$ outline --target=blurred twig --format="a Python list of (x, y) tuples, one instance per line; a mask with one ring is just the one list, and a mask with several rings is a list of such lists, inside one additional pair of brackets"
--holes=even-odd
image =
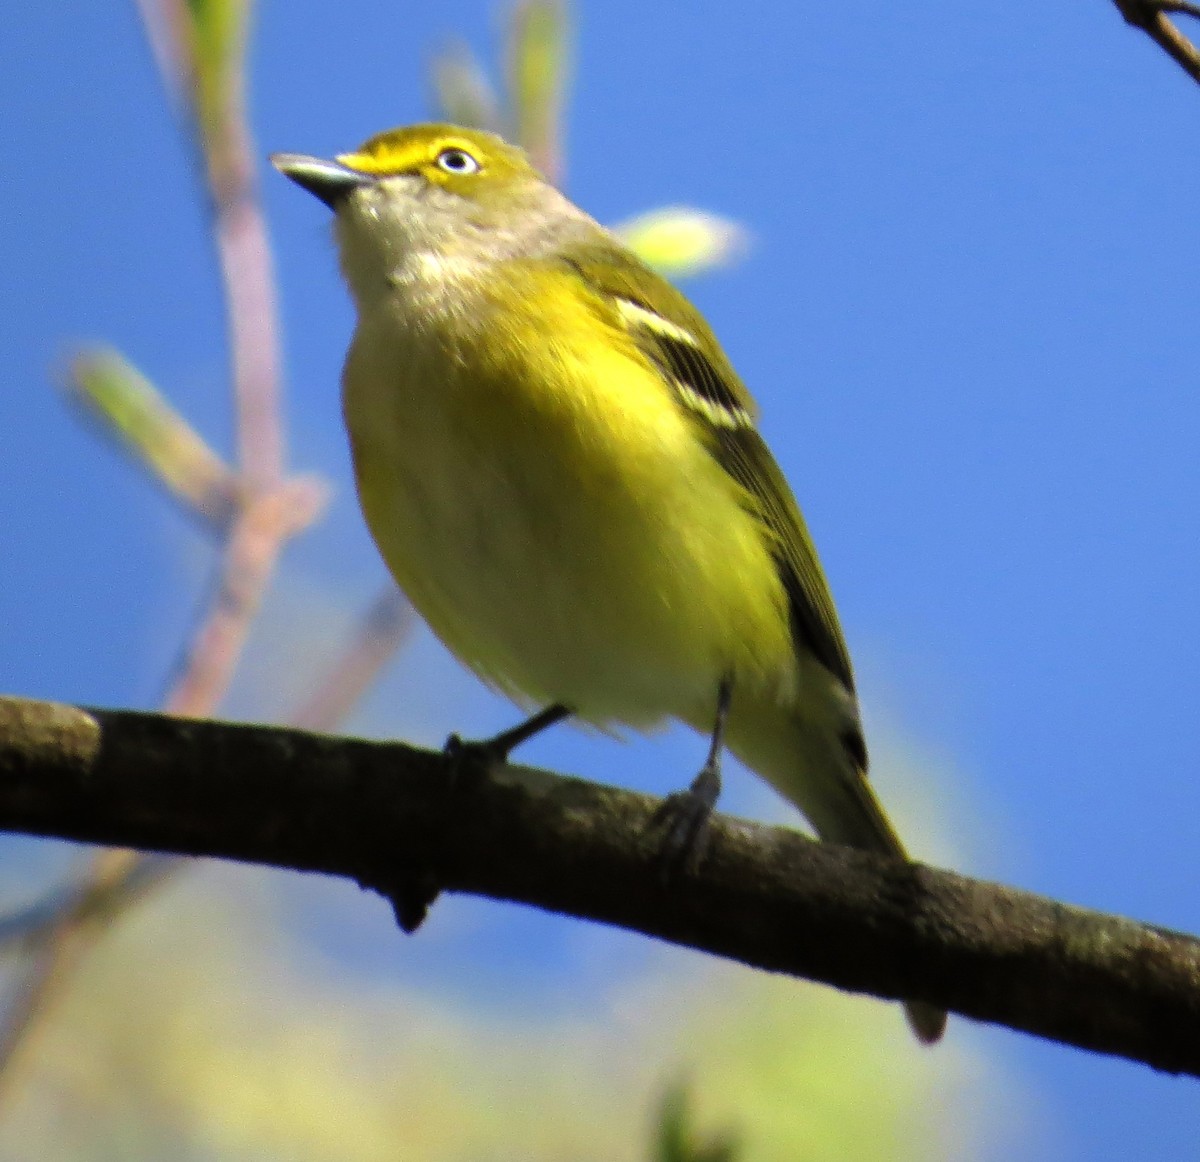
[(217, 592), (210, 610), (194, 634), (178, 674), (164, 700), (164, 708), (174, 714), (202, 716), (213, 712), (225, 694), (253, 621), (287, 540), (311, 521), (320, 503), (319, 493), (302, 480), (252, 495), (242, 502), (225, 546)]
[(107, 437), (115, 438), (123, 449), (148, 470), (150, 477), (181, 503), (188, 515), (199, 517), (216, 531), (225, 530), (238, 506), (239, 481), (236, 472), (224, 462), (142, 374), (118, 353), (104, 348), (79, 351), (72, 360), (65, 386), (73, 401), (79, 404)]
[(53, 898), (6, 919), (0, 926), (0, 945), (18, 941), (32, 956), (9, 991), (0, 1020), (0, 1104), (15, 1090), (19, 1077), (20, 1050), (28, 1048), (30, 1036), (63, 988), (72, 981), (77, 966), (107, 929), (107, 921), (153, 889), (186, 860), (171, 856), (150, 856), (120, 847), (99, 851), (79, 881)]
[(76, 922), (105, 918), (121, 909), (128, 901), (155, 886), (163, 876), (177, 861), (171, 856), (139, 856), (137, 867), (132, 873), (90, 882), (78, 881), (0, 920), (0, 948), (11, 946), (39, 947), (44, 941), (44, 936), (68, 914)]
[(736, 1135), (728, 1130), (708, 1137), (701, 1137), (696, 1130), (687, 1087), (681, 1082), (669, 1088), (660, 1104), (653, 1162), (736, 1162), (739, 1154)]
[(569, 32), (564, 0), (523, 0), (515, 9), (509, 27), (506, 66), (507, 93), (512, 137), (526, 149), (535, 165), (552, 181), (561, 184), (563, 177), (562, 118), (564, 95), (566, 90), (569, 52)]
[(1167, 13), (1184, 15), (1200, 19), (1200, 5), (1183, 0), (1113, 0), (1116, 6), (1128, 24), (1143, 31), (1171, 57), (1195, 81), (1200, 83), (1200, 52), (1192, 41), (1182, 33), (1168, 17)]
[(518, 0), (506, 25), (503, 92), (499, 94), (479, 62), (467, 45), (455, 41), (435, 55), (431, 68), (434, 91), (442, 116), (454, 123), (500, 133), (521, 145), (548, 180), (561, 184), (563, 176), (563, 111), (570, 69), (570, 35), (566, 0)]
[(245, 113), (243, 72), (251, 0), (158, 0), (153, 13), (151, 0), (141, 1), (167, 88), (183, 94), (190, 116), (187, 120), (199, 148), (212, 209), (213, 234), (221, 271), (230, 348), (241, 502), (226, 544), (219, 583), (210, 614), (198, 628), (164, 705), (176, 714), (212, 714), (227, 689), (251, 623), (286, 542), (314, 520), (320, 508), (321, 495), (311, 482), (284, 481), (285, 452), (279, 374), (279, 329), (267, 232), (254, 181), (256, 154)]
[(505, 128), (499, 98), (482, 67), (468, 46), (460, 42), (454, 42), (434, 56), (431, 67), (431, 72), (435, 98), (441, 113), (450, 123), (500, 134)]
[(359, 627), (325, 678), (288, 719), (295, 726), (314, 731), (332, 731), (339, 727), (400, 647), (411, 631), (415, 622), (415, 613), (407, 600), (394, 585), (388, 583), (381, 591), (364, 616)]

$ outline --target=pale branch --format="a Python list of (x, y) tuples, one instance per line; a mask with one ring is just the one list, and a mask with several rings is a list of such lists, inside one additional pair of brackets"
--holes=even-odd
[(28, 1055), (21, 1052), (51, 1004), (70, 986), (78, 967), (107, 929), (110, 917), (150, 890), (183, 861), (120, 849), (104, 849), (93, 859), (86, 875), (47, 907), (46, 902), (0, 924), (0, 943), (20, 943), (30, 960), (28, 970), (9, 983), (0, 1013), (0, 1104), (16, 1091), (23, 1065), (28, 1067)]
[(417, 624), (415, 611), (400, 590), (389, 580), (381, 589), (334, 663), (322, 677), (319, 684), (288, 717), (288, 724), (308, 730), (335, 731), (349, 716), (355, 706), (375, 683), (381, 672), (396, 655)]
[(12, 947), (31, 951), (38, 949), (65, 922), (106, 924), (124, 911), (134, 902), (149, 893), (171, 874), (183, 861), (170, 856), (160, 856), (114, 850), (111, 854), (122, 854), (130, 858), (127, 866), (114, 869), (118, 874), (84, 876), (11, 913), (0, 917), (0, 950)]
[(796, 832), (716, 816), (705, 855), (693, 872), (663, 880), (654, 821), (657, 801), (647, 796), (527, 768), (505, 767), (489, 774), (454, 769), (447, 757), (396, 743), (378, 743), (284, 729), (68, 706), (0, 698), (0, 829), (196, 856), (211, 856), (347, 877), (386, 896), (410, 925), (434, 888), (506, 899), (630, 929), (753, 965), (887, 998), (910, 998), (1091, 1050), (1144, 1061), (1159, 1069), (1200, 1076), (1200, 940), (939, 870), (807, 840)]
[(259, 609), (287, 542), (314, 521), (324, 503), (323, 490), (311, 479), (299, 477), (278, 485), (274, 490), (245, 495), (223, 547), (223, 557), (214, 599), (185, 649), (180, 666), (164, 699), (164, 709), (171, 713), (202, 716), (214, 713), (228, 688)]

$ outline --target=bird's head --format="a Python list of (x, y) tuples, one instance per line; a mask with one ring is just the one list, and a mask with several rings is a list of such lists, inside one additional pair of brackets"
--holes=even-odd
[(464, 266), (543, 252), (558, 241), (565, 226), (590, 220), (547, 183), (520, 150), (491, 133), (444, 124), (426, 124), (390, 130), (373, 137), (358, 148), (329, 160), (300, 154), (278, 153), (271, 156), (274, 167), (334, 210), (343, 267), (356, 298), (377, 293), (389, 282), (414, 275), (414, 264)]

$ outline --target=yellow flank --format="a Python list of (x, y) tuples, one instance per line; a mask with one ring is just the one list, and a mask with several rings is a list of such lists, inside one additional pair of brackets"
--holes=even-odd
[(657, 373), (622, 331), (601, 332), (587, 303), (558, 284), (568, 273), (515, 261), (505, 270), (503, 302), (487, 292), (472, 296), (475, 325), (454, 341), (384, 304), (361, 320), (345, 372), (345, 405), (363, 510), (387, 563), (420, 612), (452, 651), (494, 684), (530, 703), (564, 702), (592, 723), (648, 726), (667, 716), (710, 721), (721, 677), (733, 675), (736, 690), (787, 700), (794, 694), (796, 669), (783, 589), (760, 529), (733, 483), (698, 440), (691, 420), (657, 381)]

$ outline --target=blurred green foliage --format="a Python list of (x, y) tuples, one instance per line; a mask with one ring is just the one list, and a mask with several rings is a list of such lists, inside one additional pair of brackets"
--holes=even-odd
[(660, 1108), (657, 1147), (653, 1162), (737, 1162), (739, 1155), (735, 1136), (728, 1132), (702, 1137), (694, 1127), (690, 1098), (686, 1085), (678, 1083), (667, 1090)]
[(182, 501), (187, 511), (199, 513), (218, 526), (231, 517), (236, 501), (236, 476), (144, 375), (119, 353), (105, 348), (90, 348), (75, 355), (65, 385), (70, 395), (99, 425), (106, 434), (118, 440), (122, 450), (149, 470), (151, 476)]

